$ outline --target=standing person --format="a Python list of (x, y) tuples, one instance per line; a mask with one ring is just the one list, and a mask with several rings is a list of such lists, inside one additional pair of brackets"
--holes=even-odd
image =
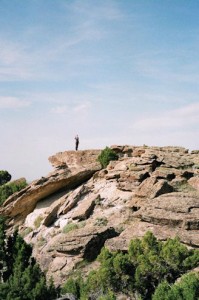
[(79, 137), (80, 136), (76, 135), (75, 140), (75, 150), (77, 151), (78, 150), (79, 142)]

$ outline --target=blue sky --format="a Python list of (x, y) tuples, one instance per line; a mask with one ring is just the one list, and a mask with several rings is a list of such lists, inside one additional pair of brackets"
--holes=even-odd
[(96, 149), (115, 144), (143, 145), (143, 144), (160, 146), (173, 145), (183, 146), (189, 149), (199, 149), (199, 54), (199, 2), (194, 0), (124, 0), (4, 0), (0, 0), (0, 121), (1, 135), (0, 152), (1, 156), (0, 169), (8, 170), (14, 178), (25, 177), (30, 181), (46, 175), (52, 169), (48, 161), (49, 156), (61, 151), (74, 149), (74, 136), (78, 133), (80, 137), (80, 149)]

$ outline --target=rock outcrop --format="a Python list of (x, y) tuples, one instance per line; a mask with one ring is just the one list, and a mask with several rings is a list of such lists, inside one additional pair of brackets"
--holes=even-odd
[(1, 214), (8, 216), (10, 231), (14, 226), (19, 225), (19, 230), (27, 242), (33, 244), (33, 253), (43, 270), (47, 271), (47, 275), (53, 277), (56, 284), (62, 284), (71, 273), (80, 269), (86, 274), (98, 264), (95, 259), (104, 245), (113, 251), (118, 250), (126, 251), (130, 240), (137, 237), (141, 237), (150, 229), (159, 240), (164, 240), (168, 238), (178, 236), (183, 243), (190, 247), (199, 247), (199, 151), (190, 152), (186, 149), (181, 147), (161, 147), (111, 146), (119, 157), (118, 161), (111, 161), (106, 169), (102, 169), (97, 161), (100, 150), (71, 151), (61, 152), (48, 158), (55, 170), (45, 177), (35, 181), (26, 188), (8, 198), (1, 209)]
[(67, 156), (65, 152), (61, 152), (56, 155), (49, 158), (49, 160), (57, 169), (51, 173), (47, 176), (35, 181), (30, 185), (21, 191), (13, 195), (5, 202), (3, 206), (4, 214), (12, 218), (13, 222), (12, 224), (18, 225), (23, 223), (28, 214), (30, 214), (35, 208), (37, 203), (41, 200), (47, 197), (52, 195), (57, 192), (65, 189), (68, 191), (73, 188), (74, 188), (90, 178), (96, 171), (100, 169), (100, 164), (96, 160), (99, 154), (100, 150), (92, 150), (88, 151), (77, 151), (79, 152), (70, 151)]

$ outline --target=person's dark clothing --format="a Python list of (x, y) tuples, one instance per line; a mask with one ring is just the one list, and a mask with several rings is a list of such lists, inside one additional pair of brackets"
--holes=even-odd
[(78, 150), (79, 142), (79, 137), (77, 135), (75, 138), (75, 150), (77, 151)]

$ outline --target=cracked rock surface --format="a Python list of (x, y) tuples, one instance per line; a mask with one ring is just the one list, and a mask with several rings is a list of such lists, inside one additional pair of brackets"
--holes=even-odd
[(88, 271), (97, 266), (95, 259), (104, 245), (113, 251), (118, 250), (127, 251), (130, 240), (137, 237), (142, 237), (149, 229), (159, 240), (164, 240), (178, 236), (182, 242), (190, 247), (199, 247), (199, 150), (190, 152), (186, 149), (181, 147), (151, 147), (123, 146), (115, 145), (111, 147), (119, 156), (118, 161), (111, 161), (106, 169), (102, 170), (97, 158), (101, 150), (68, 151), (57, 153), (49, 158), (54, 170), (46, 176), (32, 182), (29, 186), (8, 198), (1, 208), (0, 212), (8, 217), (9, 230), (12, 231), (17, 226), (27, 242), (33, 244), (33, 253), (43, 270), (47, 272), (48, 277), (52, 276), (57, 285), (63, 284), (69, 275), (80, 268), (86, 275)]

